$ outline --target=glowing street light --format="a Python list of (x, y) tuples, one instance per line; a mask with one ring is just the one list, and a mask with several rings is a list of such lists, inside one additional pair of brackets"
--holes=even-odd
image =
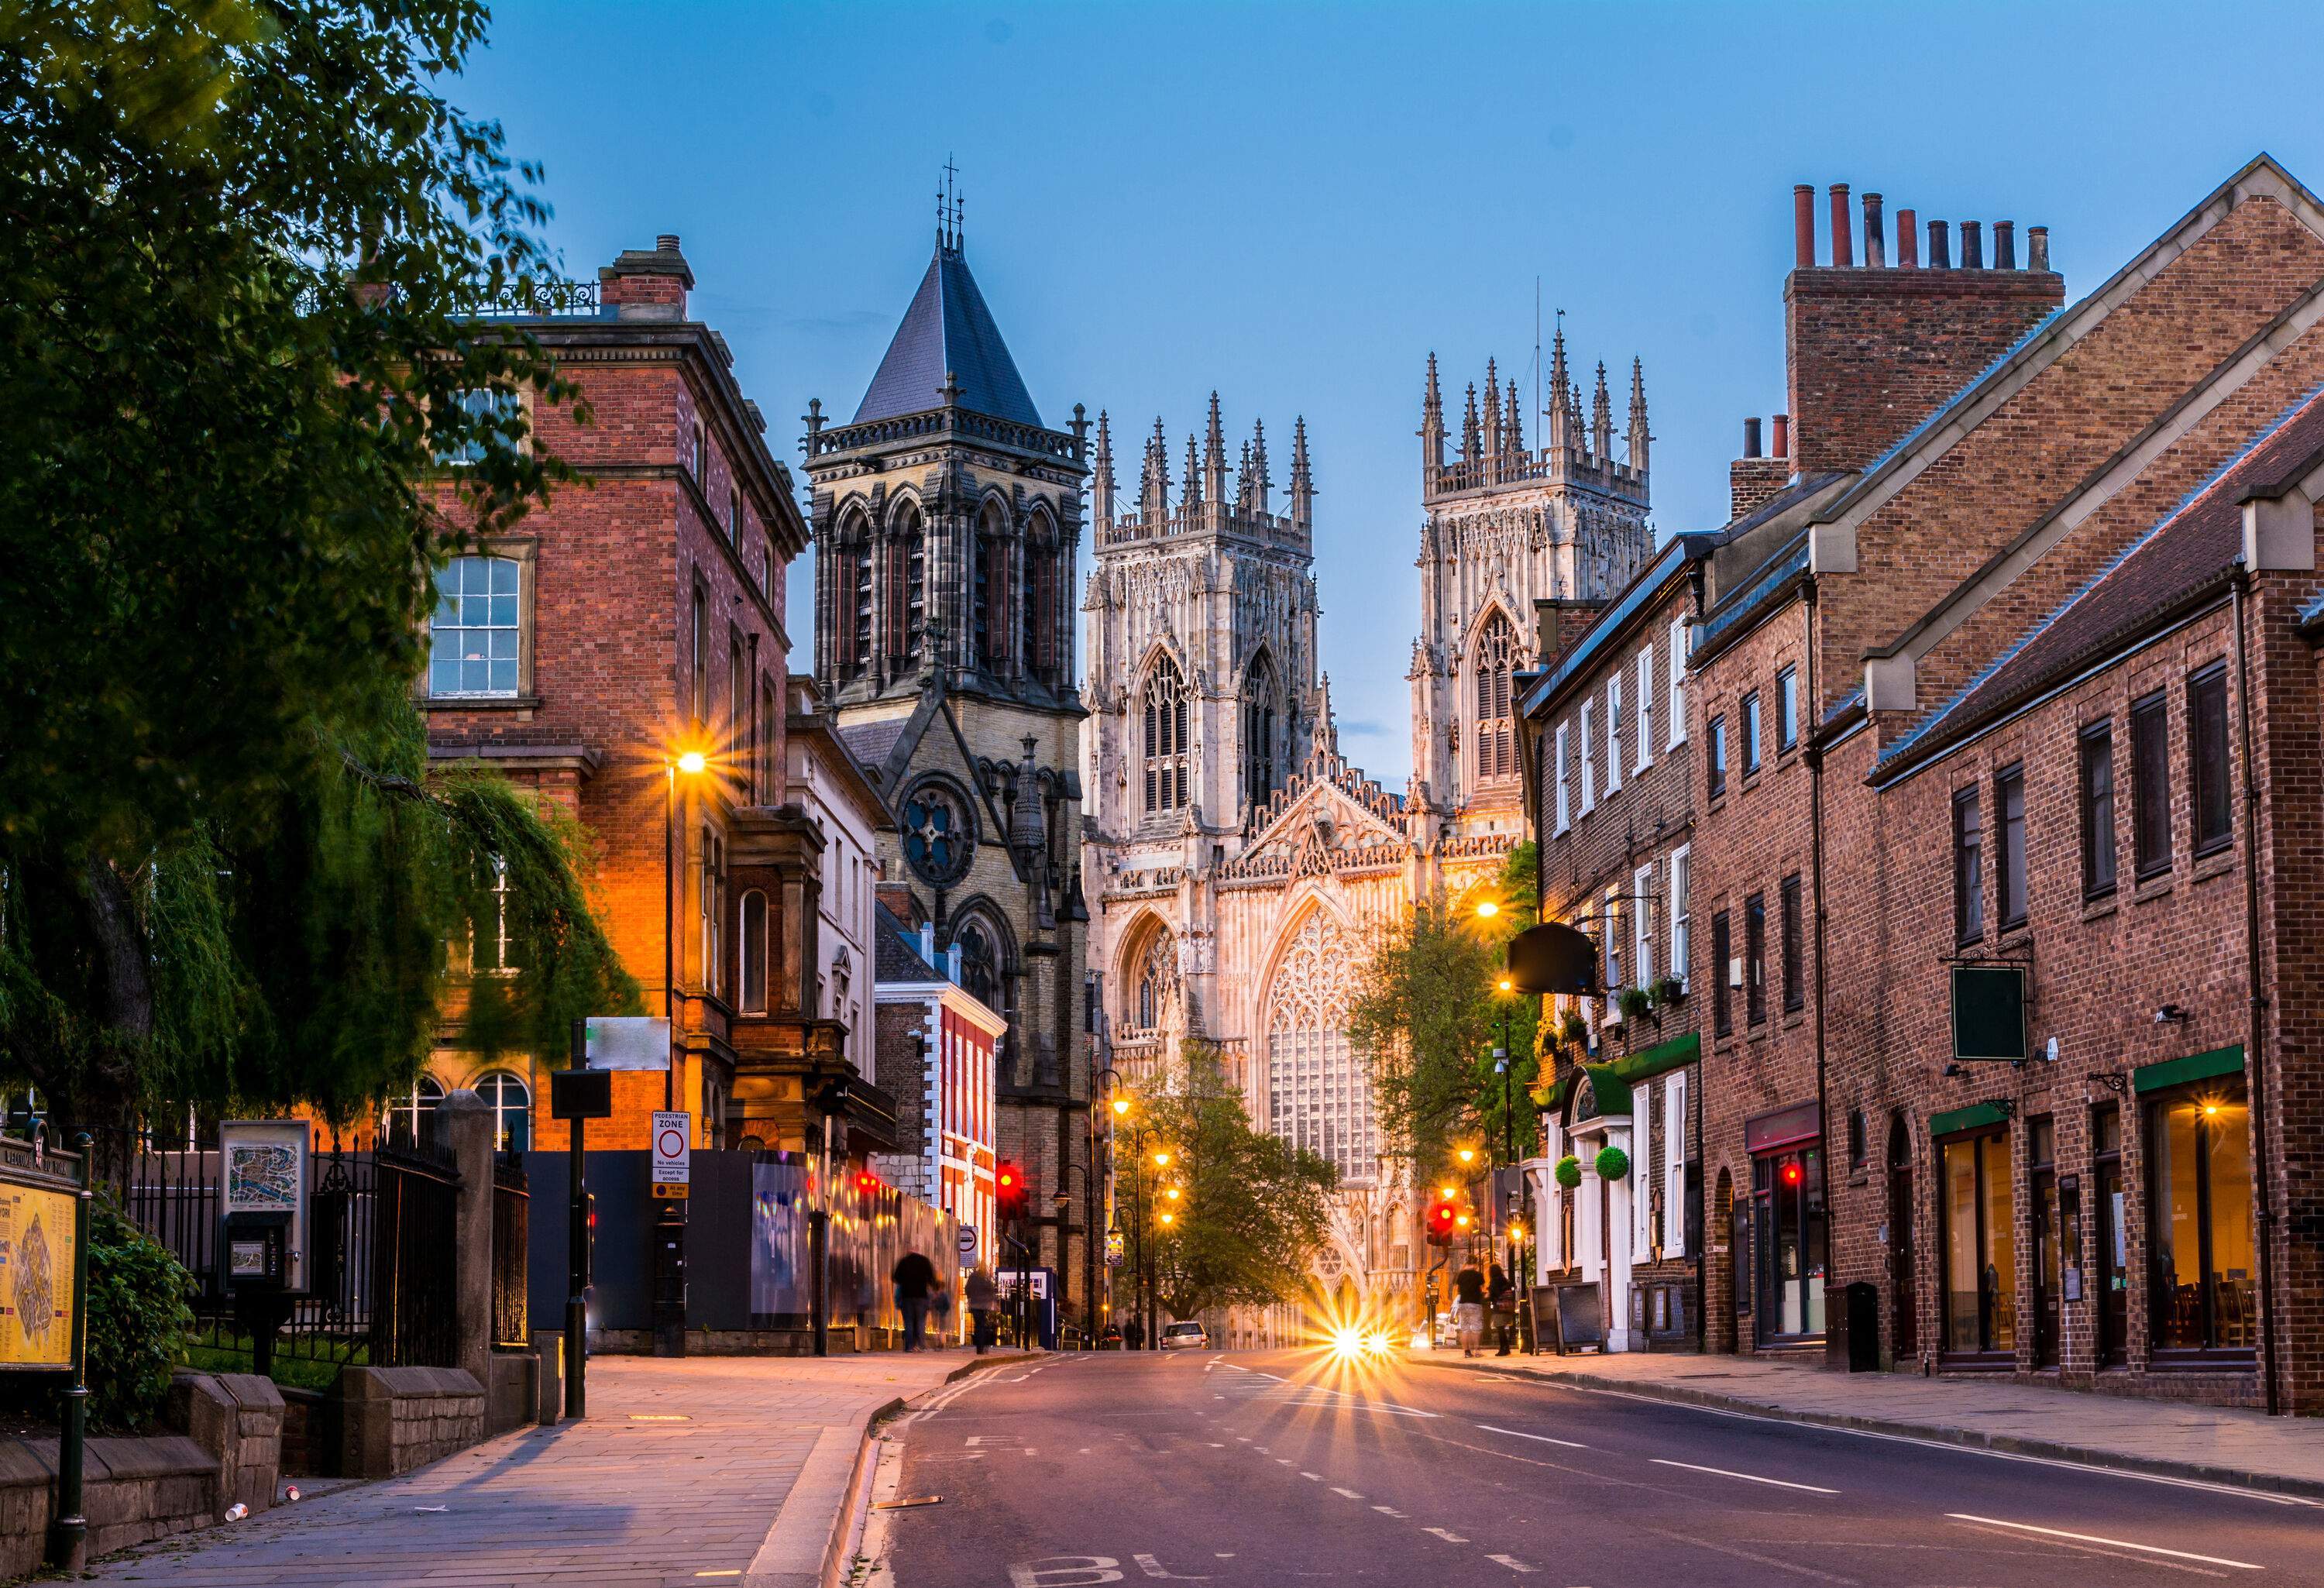
[(1464, 1146), (1457, 1149), (1456, 1155), (1463, 1167), (1471, 1166), (1476, 1155), (1474, 1148)]
[(1500, 907), (1497, 901), (1489, 898), (1479, 902), (1475, 908), (1475, 914), (1481, 919), (1490, 919), (1498, 915)]
[(703, 772), (706, 767), (706, 759), (703, 752), (697, 750), (689, 750), (681, 753), (676, 760), (676, 769), (691, 776)]

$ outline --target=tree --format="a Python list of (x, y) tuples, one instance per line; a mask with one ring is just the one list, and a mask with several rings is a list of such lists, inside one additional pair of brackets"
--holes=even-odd
[(587, 852), (574, 825), (481, 772), (430, 780), (413, 696), (433, 567), (473, 536), (509, 525), (571, 472), (526, 440), (519, 392), (555, 403), (572, 397), (536, 346), (473, 319), (477, 305), (533, 291), (554, 275), (532, 229), (547, 216), (492, 124), (466, 117), (437, 92), (484, 34), (477, 0), (119, 0), (0, 7), (0, 1068), (42, 1086), (60, 1117), (100, 1122), (161, 1101), (273, 1105), (308, 1100), (336, 1115), (411, 1078), (434, 1036), (455, 940), (506, 908), (529, 955), (514, 978), (478, 980), (472, 1039), (551, 1048), (566, 1019), (636, 1002), (586, 903)]
[[(1371, 946), (1364, 989), (1349, 1011), (1348, 1040), (1370, 1066), (1380, 1125), (1393, 1152), (1408, 1157), (1422, 1175), (1434, 1173), (1462, 1143), (1498, 1155), (1507, 1127), (1520, 1157), (1531, 1150), (1537, 1125), (1526, 1094), (1537, 1076), (1538, 999), (1499, 992), (1508, 940), (1535, 922), (1536, 850), (1529, 842), (1513, 848), (1495, 882), (1462, 901), (1424, 902), (1379, 930)], [(1500, 1042), (1506, 1015), (1512, 1071), (1506, 1085), (1493, 1067), (1492, 1049)], [(1498, 908), (1489, 919), (1475, 913), (1477, 897), (1489, 897)]]
[[(1187, 1039), (1166, 1089), (1143, 1102), (1145, 1154), (1121, 1159), (1117, 1199), (1128, 1217), (1144, 1209), (1147, 1242), (1160, 1301), (1179, 1318), (1230, 1304), (1261, 1305), (1296, 1298), (1327, 1231), (1326, 1196), (1338, 1186), (1337, 1169), (1313, 1152), (1252, 1128), (1239, 1096), (1226, 1082), (1216, 1049)], [(1157, 1142), (1172, 1154), (1167, 1169), (1151, 1161)]]

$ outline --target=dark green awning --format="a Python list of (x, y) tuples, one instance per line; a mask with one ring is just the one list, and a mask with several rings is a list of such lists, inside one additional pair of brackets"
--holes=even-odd
[(2158, 1062), (2138, 1067), (2134, 1073), (2134, 1085), (2139, 1093), (2147, 1093), (2196, 1081), (2242, 1073), (2245, 1066), (2245, 1049), (2239, 1043), (2177, 1059)]

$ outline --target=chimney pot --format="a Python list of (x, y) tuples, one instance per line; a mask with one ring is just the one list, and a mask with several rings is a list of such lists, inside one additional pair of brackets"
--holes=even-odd
[(1862, 196), (1865, 238), (1865, 263), (1871, 268), (1880, 268), (1886, 265), (1886, 251), (1883, 221), (1883, 196), (1877, 192), (1868, 192)]
[(1761, 420), (1757, 417), (1748, 417), (1744, 421), (1744, 441), (1743, 457), (1748, 459), (1757, 459), (1762, 456)]
[(1852, 226), (1849, 207), (1849, 187), (1845, 183), (1834, 183), (1829, 189), (1832, 253), (1831, 264), (1837, 268), (1849, 268), (1853, 266)]
[(679, 235), (675, 234), (661, 234), (657, 236), (657, 251), (666, 253), (679, 253)]
[(2028, 260), (2027, 268), (2032, 271), (2045, 272), (2050, 271), (2048, 228), (2043, 225), (2028, 227), (2027, 236)]
[(1795, 268), (1812, 268), (1815, 263), (1815, 227), (1813, 208), (1814, 189), (1809, 184), (1796, 184), (1794, 188)]
[(1960, 222), (1961, 264), (1962, 269), (1984, 269), (1982, 237), (1982, 223), (1975, 221)]
[(1940, 220), (1932, 220), (1927, 223), (1928, 245), (1928, 268), (1940, 270), (1951, 268), (1949, 223)]
[(1771, 457), (1787, 460), (1791, 455), (1789, 434), (1789, 419), (1787, 414), (1779, 413), (1772, 416), (1772, 443)]
[(2015, 270), (2015, 222), (2001, 219), (1994, 224), (1995, 268), (2001, 270)]
[(1900, 268), (1915, 268), (1919, 264), (1916, 211), (1908, 208), (1897, 211), (1897, 263)]

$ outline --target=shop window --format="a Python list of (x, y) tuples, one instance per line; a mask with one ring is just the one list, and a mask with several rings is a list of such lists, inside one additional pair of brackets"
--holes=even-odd
[(1760, 1338), (1812, 1336), (1824, 1334), (1825, 1221), (1821, 1195), (1820, 1149), (1812, 1145), (1759, 1156), (1753, 1160)]
[(2015, 1351), (2015, 1248), (2009, 1142), (2005, 1133), (1950, 1138), (1941, 1145), (1941, 1245), (1943, 1255), (1944, 1350), (1956, 1356), (2006, 1355)]
[(2249, 1163), (2249, 1113), (2244, 1081), (2233, 1076), (2150, 1101), (2145, 1108), (2152, 1345), (2156, 1353), (2249, 1353), (2257, 1343), (2253, 1201)]
[(2127, 1361), (2127, 1256), (2120, 1110), (2110, 1103), (2094, 1110), (2091, 1116), (2093, 1247), (2096, 1300), (2097, 1358), (2101, 1366), (2124, 1366)]
[(1996, 777), (1996, 808), (1998, 830), (1997, 878), (2000, 928), (2006, 930), (2024, 924), (2027, 913), (2027, 859), (2025, 839), (2025, 794), (2023, 767), (2012, 766)]
[(2111, 723), (2100, 723), (2083, 731), (2080, 742), (2080, 826), (2085, 898), (2096, 899), (2113, 893), (2116, 882), (2116, 846), (2111, 733)]
[(2135, 867), (2141, 882), (2168, 871), (2172, 864), (2172, 846), (2167, 705), (2164, 695), (2159, 691), (2134, 704), (2131, 712)]
[(1978, 939), (1983, 933), (1982, 853), (1982, 824), (1976, 788), (1960, 790), (1953, 798), (1953, 882), (1957, 941), (1965, 944)]
[(2195, 677), (2189, 684), (2188, 723), (2194, 852), (2199, 856), (2226, 848), (2233, 836), (2226, 671), (2223, 664), (2213, 666)]

